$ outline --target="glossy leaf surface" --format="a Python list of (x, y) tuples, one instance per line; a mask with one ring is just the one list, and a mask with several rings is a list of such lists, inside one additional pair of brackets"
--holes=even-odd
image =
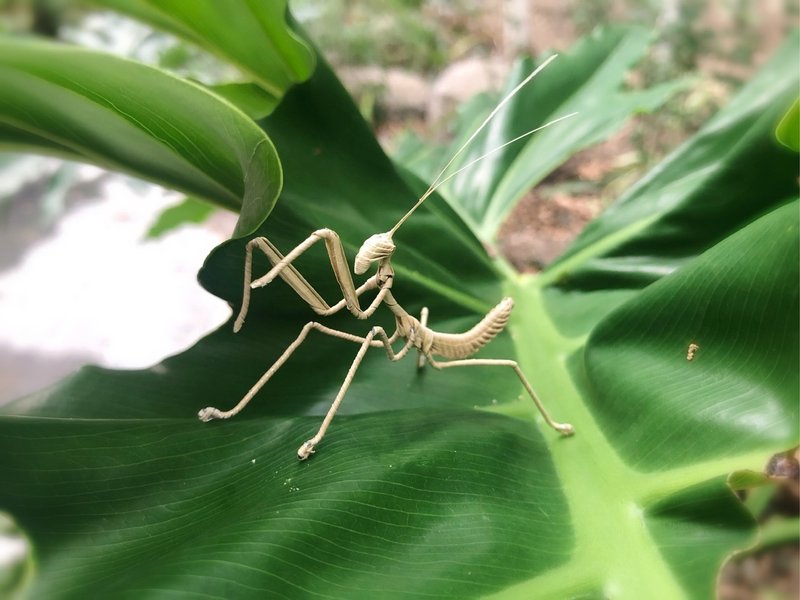
[(256, 228), (272, 209), (282, 184), (280, 164), (272, 142), (245, 114), (201, 87), (149, 66), (104, 54), (53, 43), (0, 39), (0, 148), (52, 154), (132, 174), (206, 199), (241, 213), (237, 233), (245, 234)]
[(93, 0), (93, 3), (121, 12), (185, 39), (213, 53), (238, 67), (247, 80), (253, 81), (272, 98), (272, 109), (284, 94), (294, 83), (306, 80), (314, 70), (315, 58), (311, 49), (286, 23), (287, 2), (283, 0), (243, 0), (220, 2), (213, 0)]

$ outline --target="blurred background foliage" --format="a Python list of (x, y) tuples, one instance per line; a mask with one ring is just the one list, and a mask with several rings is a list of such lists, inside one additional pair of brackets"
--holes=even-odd
[[(669, 0), (575, 0), (570, 2), (499, 0), (484, 2), (473, 0), (361, 0), (357, 2), (296, 0), (290, 4), (294, 15), (339, 73), (390, 152), (404, 139), (398, 134), (410, 128), (425, 139), (440, 141), (451, 131), (456, 106), (467, 99), (476, 84), (471, 81), (463, 95), (436, 90), (437, 78), (451, 66), (469, 58), (487, 62), (482, 72), (488, 92), (498, 91), (514, 57), (524, 52), (538, 53), (550, 49), (562, 50), (598, 25), (618, 23), (640, 24), (653, 30), (656, 41), (646, 59), (630, 74), (630, 88), (642, 88), (683, 76), (694, 75), (693, 83), (654, 114), (641, 114), (623, 134), (624, 144), (613, 146), (614, 161), (596, 164), (601, 151), (591, 155), (579, 173), (570, 173), (570, 164), (558, 175), (565, 187), (600, 199), (600, 208), (701, 126), (771, 54), (800, 15), (799, 3), (792, 0)], [(169, 34), (153, 30), (129, 18), (96, 8), (89, 0), (0, 0), (0, 32), (37, 34), (57, 38), (154, 64), (209, 85), (237, 80), (235, 69), (203, 50)], [(62, 209), (72, 173), (56, 169), (57, 180), (45, 180), (51, 191), (40, 203), (42, 225), (49, 226)], [(0, 205), (7, 203), (14, 190), (30, 179), (30, 173), (5, 159), (0, 168), (4, 181)], [(210, 212), (206, 207), (189, 202), (182, 209), (191, 222)], [(437, 92), (455, 100), (442, 108)], [(441, 83), (458, 86), (460, 80), (449, 78)], [(29, 166), (46, 159), (25, 159)]]

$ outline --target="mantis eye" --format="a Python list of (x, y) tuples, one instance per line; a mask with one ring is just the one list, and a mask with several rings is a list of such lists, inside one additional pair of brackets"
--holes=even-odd
[(372, 236), (363, 243), (356, 256), (354, 263), (354, 274), (361, 275), (367, 271), (371, 262), (390, 258), (396, 248), (389, 233), (380, 233)]

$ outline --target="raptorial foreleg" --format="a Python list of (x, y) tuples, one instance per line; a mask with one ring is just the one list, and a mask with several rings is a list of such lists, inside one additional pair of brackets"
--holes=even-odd
[[(365, 310), (361, 309), (358, 298), (365, 291), (378, 288), (377, 277), (372, 277), (359, 288), (355, 288), (339, 236), (333, 230), (321, 229), (314, 232), (305, 240), (285, 256), (266, 237), (254, 238), (246, 246), (242, 306), (234, 324), (234, 331), (238, 332), (242, 327), (249, 308), (251, 289), (266, 286), (279, 276), (293, 288), (298, 295), (318, 314), (325, 316), (332, 314), (346, 307), (358, 318), (365, 319), (372, 315), (383, 300), (390, 284), (382, 290)], [(320, 240), (324, 240), (334, 275), (343, 295), (343, 299), (331, 306), (325, 300), (291, 263)], [(253, 281), (252, 272), (253, 252), (256, 248), (262, 251), (273, 265), (269, 272)]]
[(512, 368), (519, 378), (528, 394), (531, 398), (547, 424), (554, 429), (563, 435), (568, 436), (574, 434), (574, 429), (572, 425), (568, 423), (559, 423), (553, 420), (536, 394), (516, 361), (505, 359), (465, 359), (439, 362), (435, 360), (430, 355), (427, 357), (432, 367), (438, 369), (442, 369), (454, 367), (477, 366), (502, 366)]

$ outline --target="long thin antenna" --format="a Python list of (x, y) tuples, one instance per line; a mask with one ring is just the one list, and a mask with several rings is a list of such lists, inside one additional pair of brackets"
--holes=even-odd
[(476, 158), (441, 180), (431, 191), (435, 191), (439, 187), (463, 171), (498, 151), (518, 141), (552, 125), (577, 115), (579, 112), (573, 112), (557, 118), (545, 124), (531, 130), (512, 139)]
[[(413, 213), (444, 181), (439, 182), (443, 175), (456, 159), (485, 127), (504, 105), (513, 98), (522, 87), (523, 87), (555, 59), (559, 55), (555, 54), (547, 59), (511, 91), (508, 95), (503, 98), (482, 123), (462, 145), (442, 169), (426, 191), (415, 204), (398, 222), (388, 233), (392, 235)], [(567, 117), (563, 117), (546, 125), (531, 131), (487, 153), (484, 157), (536, 131)], [(456, 174), (450, 175), (447, 179)], [(478, 159), (470, 163), (477, 162)]]

